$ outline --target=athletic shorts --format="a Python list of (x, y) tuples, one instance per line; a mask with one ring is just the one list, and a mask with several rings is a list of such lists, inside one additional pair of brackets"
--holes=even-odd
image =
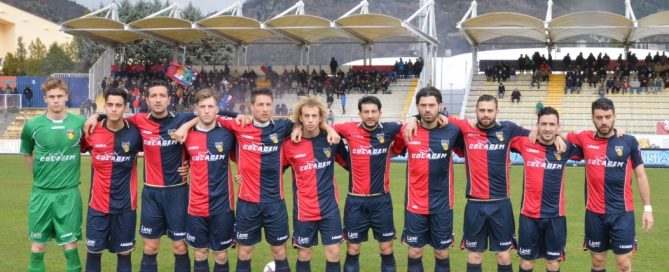
[(449, 211), (433, 214), (424, 215), (405, 211), (404, 229), (402, 235), (402, 242), (413, 248), (423, 248), (427, 243), (437, 250), (443, 250), (452, 245), (454, 236), (453, 233), (453, 213), (451, 209)]
[(566, 229), (566, 217), (538, 218), (531, 218), (521, 214), (519, 219), (518, 240), (518, 255), (525, 260), (534, 260), (540, 258), (552, 261), (556, 260), (560, 261), (564, 260), (565, 254), (567, 230)]
[(636, 239), (634, 213), (632, 212), (609, 214), (598, 214), (586, 210), (585, 219), (585, 230), (584, 249), (599, 253), (604, 252), (610, 249), (617, 255), (621, 255), (631, 252), (636, 252)]
[(237, 205), (235, 227), (235, 240), (238, 244), (249, 246), (257, 244), (261, 241), (261, 228), (264, 228), (265, 240), (272, 246), (277, 246), (285, 244), (289, 236), (288, 217), (285, 203), (283, 200), (274, 202), (262, 203), (255, 203), (249, 202), (239, 199)]
[(53, 238), (58, 245), (62, 245), (74, 242), (80, 240), (82, 236), (81, 232), (82, 214), (82, 202), (79, 187), (59, 190), (45, 190), (33, 188), (29, 201), (28, 214), (28, 230), (30, 240), (36, 243), (47, 243)]
[(494, 252), (502, 252), (515, 247), (515, 225), (511, 203), (509, 199), (501, 199), (503, 200), (484, 201), (468, 200), (465, 208), (463, 234), (463, 239), (461, 243), (461, 248), (474, 252), (482, 253), (487, 249)]
[(171, 240), (176, 241), (184, 240), (186, 237), (186, 228), (189, 188), (187, 184), (171, 187), (158, 187), (144, 186), (142, 193), (142, 198), (140, 235), (145, 238), (150, 239), (157, 239), (166, 234)]
[(203, 217), (188, 215), (187, 230), (186, 240), (187, 244), (194, 248), (200, 249), (207, 248), (213, 251), (223, 251), (233, 246), (235, 216), (234, 212), (230, 211), (225, 213), (212, 215), (207, 217)]
[(294, 227), (293, 238), (293, 246), (296, 248), (310, 248), (318, 244), (318, 232), (320, 232), (321, 242), (325, 245), (329, 245), (340, 244), (343, 240), (343, 231), (339, 211), (337, 208), (336, 212), (332, 212), (322, 217), (321, 220), (315, 221), (302, 221), (298, 220), (294, 216), (293, 223)]
[(396, 231), (394, 226), (393, 213), (393, 207), (390, 193), (376, 196), (360, 196), (348, 195), (346, 199), (344, 214), (344, 234), (347, 241), (354, 244), (359, 244), (368, 240), (368, 231), (371, 227), (375, 239), (380, 242), (385, 242), (392, 241), (396, 236)]
[(132, 251), (135, 244), (136, 216), (136, 212), (134, 211), (124, 213), (112, 214), (103, 213), (89, 207), (88, 209), (86, 229), (86, 244), (88, 252), (99, 253), (107, 249), (111, 253), (123, 253)]

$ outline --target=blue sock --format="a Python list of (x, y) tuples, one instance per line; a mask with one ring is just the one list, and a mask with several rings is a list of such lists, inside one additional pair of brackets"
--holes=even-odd
[(214, 268), (214, 272), (229, 272), (229, 262), (227, 262), (224, 264), (215, 263)]
[(237, 259), (236, 270), (238, 272), (250, 272), (251, 270), (251, 260), (243, 260)]
[(334, 262), (326, 261), (326, 267), (325, 271), (328, 272), (340, 272), (341, 270), (341, 266), (340, 261)]
[(393, 252), (387, 255), (381, 254), (380, 253), (381, 259), (381, 271), (384, 272), (396, 272), (396, 263)]
[(410, 258), (409, 256), (408, 260), (408, 264), (407, 271), (410, 272), (420, 272), (424, 271), (422, 260), (422, 257), (416, 258)]
[(199, 260), (194, 260), (194, 267), (193, 265), (194, 270), (192, 271), (197, 272), (208, 272), (209, 270), (208, 258), (204, 260), (198, 261)]
[(151, 255), (144, 253), (142, 257), (140, 271), (143, 272), (157, 272), (157, 254)]
[(441, 260), (443, 259), (439, 259), (435, 258), (435, 272), (450, 272), (450, 259), (448, 258)]
[(498, 265), (498, 272), (511, 272), (513, 271), (512, 266), (512, 264), (505, 265), (499, 264)]
[(310, 272), (311, 270), (310, 261), (303, 261), (297, 260), (296, 265), (296, 271), (299, 272)]
[(101, 271), (101, 253), (93, 253), (89, 252), (87, 253), (86, 266), (86, 271), (89, 272)]
[(175, 260), (174, 267), (174, 271), (177, 272), (190, 272), (191, 269), (190, 264), (190, 259), (187, 251), (185, 254), (174, 254)]
[(287, 259), (279, 260), (274, 260), (275, 262), (275, 272), (290, 272), (290, 269), (288, 259), (286, 258)]
[(344, 266), (344, 272), (359, 272), (359, 254), (355, 255), (351, 255), (347, 253), (346, 256)]
[(467, 263), (467, 272), (482, 272), (482, 264), (475, 264)]
[(127, 255), (121, 254), (117, 254), (117, 272), (130, 272), (132, 271), (132, 267), (131, 254), (125, 254)]

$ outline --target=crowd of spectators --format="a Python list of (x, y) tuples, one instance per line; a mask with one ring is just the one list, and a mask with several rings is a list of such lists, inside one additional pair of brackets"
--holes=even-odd
[(393, 67), (393, 71), (395, 75), (401, 78), (406, 78), (419, 77), (422, 71), (424, 64), (422, 57), (418, 57), (414, 62), (410, 59), (406, 62), (401, 58), (395, 62)]
[(596, 58), (591, 52), (586, 59), (581, 52), (573, 61), (568, 53), (564, 58), (563, 63), (566, 73), (565, 93), (580, 93), (584, 83), (587, 83), (589, 88), (595, 88), (600, 95), (613, 94), (654, 93), (662, 91), (665, 87), (669, 87), (669, 62), (667, 57), (663, 52), (661, 56), (658, 52), (653, 56), (650, 52), (643, 61), (639, 60), (636, 54), (629, 52), (625, 59), (621, 53), (614, 63), (607, 54), (599, 53)]

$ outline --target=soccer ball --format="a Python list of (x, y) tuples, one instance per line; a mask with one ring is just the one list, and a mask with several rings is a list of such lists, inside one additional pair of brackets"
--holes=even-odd
[(264, 272), (274, 272), (275, 270), (275, 263), (276, 262), (272, 261), (268, 263), (264, 266), (263, 271)]

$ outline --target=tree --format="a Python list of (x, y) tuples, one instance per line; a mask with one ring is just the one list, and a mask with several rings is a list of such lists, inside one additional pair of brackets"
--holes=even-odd
[(43, 62), (43, 73), (48, 75), (49, 74), (55, 73), (70, 72), (74, 65), (72, 61), (63, 48), (62, 48), (56, 43), (50, 44), (49, 50)]
[(2, 70), (3, 75), (18, 75), (18, 71), (20, 63), (17, 58), (15, 58), (13, 54), (9, 52), (5, 55)]
[(16, 70), (11, 74), (14, 75), (20, 76), (25, 75), (27, 55), (27, 52), (25, 44), (22, 35), (18, 37), (17, 45), (17, 49), (15, 59), (17, 62)]
[(47, 51), (46, 47), (39, 38), (36, 38), (36, 40), (30, 42), (29, 49), (30, 54), (29, 58), (32, 59), (42, 59), (46, 57)]

